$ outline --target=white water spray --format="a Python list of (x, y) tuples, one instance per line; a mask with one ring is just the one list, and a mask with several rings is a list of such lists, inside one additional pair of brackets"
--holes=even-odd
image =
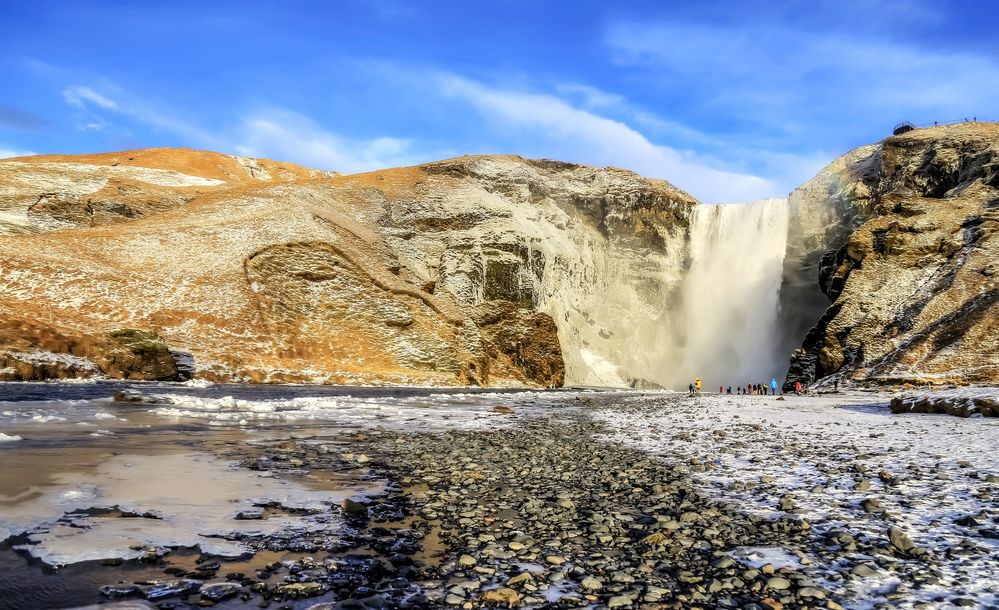
[(706, 391), (712, 391), (719, 386), (744, 386), (748, 383), (769, 382), (772, 377), (780, 378), (784, 372), (786, 355), (779, 353), (778, 308), (789, 216), (787, 199), (773, 198), (742, 204), (701, 205), (696, 208), (692, 219), (689, 247), (690, 264), (681, 287), (681, 309), (670, 317), (677, 343), (672, 353), (663, 354), (667, 367), (665, 379), (670, 388), (682, 388), (697, 376), (703, 380)]

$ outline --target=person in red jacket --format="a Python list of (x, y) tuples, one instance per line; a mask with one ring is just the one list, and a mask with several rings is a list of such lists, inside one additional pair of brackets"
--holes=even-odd
[(802, 386), (800, 381), (796, 381), (795, 384), (795, 392), (796, 396), (801, 394)]

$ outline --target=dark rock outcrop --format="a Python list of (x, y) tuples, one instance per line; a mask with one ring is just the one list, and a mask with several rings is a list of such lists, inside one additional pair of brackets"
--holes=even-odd
[(135, 329), (120, 329), (105, 334), (104, 339), (93, 346), (90, 357), (106, 376), (117, 379), (149, 381), (180, 381), (184, 379), (173, 354), (163, 339), (154, 333)]
[(792, 354), (787, 384), (837, 380), (896, 384), (999, 383), (999, 264), (999, 186), (999, 125), (973, 123), (910, 131), (837, 161), (839, 209), (853, 211), (845, 216), (842, 225), (852, 229), (848, 234), (830, 235), (807, 257), (819, 259), (817, 285), (831, 303)]
[(561, 387), (565, 381), (565, 371), (557, 327), (550, 315), (523, 308), (510, 301), (487, 301), (477, 306), (471, 315), (482, 331), (486, 352), (492, 361), (522, 375), (524, 382), (545, 387)]
[(979, 415), (985, 417), (999, 417), (999, 398), (984, 396), (966, 396), (945, 393), (936, 396), (932, 394), (909, 396), (901, 396), (893, 398), (890, 403), (891, 412), (896, 414), (905, 413), (919, 413), (942, 414), (964, 417)]
[(101, 335), (78, 334), (68, 329), (57, 329), (51, 326), (27, 320), (10, 318), (0, 324), (0, 381), (40, 381), (50, 379), (74, 379), (100, 376), (116, 379), (152, 381), (179, 381), (189, 378), (178, 365), (177, 358), (164, 341), (154, 333), (135, 329), (121, 329)]

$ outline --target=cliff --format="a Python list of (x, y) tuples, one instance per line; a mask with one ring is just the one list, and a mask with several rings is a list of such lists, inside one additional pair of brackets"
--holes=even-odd
[(243, 380), (268, 382), (458, 384), (560, 386), (566, 377), (585, 382), (600, 363), (621, 361), (630, 348), (614, 338), (637, 332), (634, 314), (621, 315), (626, 304), (645, 299), (649, 321), (661, 314), (652, 308), (671, 288), (679, 266), (665, 244), (682, 236), (694, 199), (663, 181), (645, 179), (630, 172), (511, 157), (470, 157), (351, 176), (305, 169), (290, 164), (189, 150), (156, 149), (99, 155), (30, 157), (0, 162), (0, 380), (103, 375), (121, 378)]
[(712, 387), (777, 376), (791, 353), (787, 383), (999, 384), (999, 175), (999, 125), (972, 123), (914, 131), (850, 151), (785, 199), (705, 207), (668, 183), (622, 170), (508, 156), (473, 156), (355, 175), (312, 170), (285, 163), (176, 148), (0, 160), (0, 380), (106, 376), (131, 379), (203, 379), (257, 382), (651, 386), (683, 387), (696, 375)]
[(810, 276), (826, 298), (824, 311), (814, 308), (816, 290), (798, 282), (798, 296), (789, 282), (786, 302), (805, 303), (801, 294), (812, 290), (810, 314), (819, 317), (791, 358), (788, 382), (839, 381), (886, 384), (999, 384), (999, 124), (971, 123), (912, 131), (857, 150), (840, 159), (791, 196), (799, 229), (798, 254), (788, 256), (784, 278)]

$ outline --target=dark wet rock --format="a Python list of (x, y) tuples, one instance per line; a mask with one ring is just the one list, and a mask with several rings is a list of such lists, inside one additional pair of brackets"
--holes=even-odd
[(115, 585), (105, 585), (100, 588), (100, 592), (103, 596), (113, 600), (140, 595), (142, 591), (139, 586), (128, 584), (119, 584)]
[(157, 402), (155, 398), (132, 390), (122, 390), (115, 393), (113, 397), (113, 401), (120, 402), (154, 404)]
[(179, 580), (175, 581), (142, 583), (141, 591), (143, 595), (147, 600), (156, 601), (180, 595), (194, 592), (200, 589), (202, 583), (192, 580)]
[(367, 518), (369, 513), (368, 506), (364, 503), (348, 498), (342, 501), (341, 506), (344, 515), (356, 518)]
[(199, 593), (202, 598), (215, 602), (221, 601), (238, 595), (241, 590), (241, 586), (236, 583), (226, 582), (228, 583), (217, 583), (205, 585), (200, 589)]

